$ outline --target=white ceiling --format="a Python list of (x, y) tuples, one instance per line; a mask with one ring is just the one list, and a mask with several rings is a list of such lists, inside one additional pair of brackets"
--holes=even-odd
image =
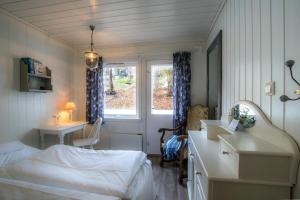
[(94, 41), (97, 46), (113, 46), (129, 44), (154, 42), (194, 40), (206, 40), (211, 25), (222, 0), (0, 0), (0, 7), (14, 15), (43, 30), (53, 37), (62, 40), (71, 45), (88, 46), (90, 38), (90, 32), (88, 26), (93, 23), (96, 27)]

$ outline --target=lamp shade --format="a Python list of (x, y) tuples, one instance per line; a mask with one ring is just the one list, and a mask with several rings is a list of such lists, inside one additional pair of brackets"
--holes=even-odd
[(65, 107), (66, 110), (75, 110), (76, 108), (76, 104), (73, 102), (68, 102)]
[(87, 68), (93, 69), (98, 67), (98, 58), (99, 60), (98, 54), (97, 52), (90, 50), (92, 51), (86, 51), (85, 54), (85, 59), (86, 65), (89, 67)]
[(91, 36), (90, 50), (85, 52), (84, 54), (85, 56), (85, 60), (86, 64), (89, 69), (96, 69), (98, 66), (98, 61), (99, 57), (97, 52), (93, 50), (94, 43), (93, 42), (93, 35), (95, 28), (95, 26), (91, 25), (90, 24)]

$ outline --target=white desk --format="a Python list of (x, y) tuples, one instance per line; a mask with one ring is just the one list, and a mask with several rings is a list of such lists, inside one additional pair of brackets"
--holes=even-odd
[(59, 138), (59, 142), (60, 144), (64, 144), (64, 136), (69, 133), (73, 133), (78, 130), (82, 130), (82, 136), (85, 137), (85, 127), (87, 123), (88, 122), (82, 121), (75, 121), (73, 122), (55, 125), (43, 125), (37, 128), (35, 128), (39, 131), (40, 137), (40, 148), (43, 149), (44, 147), (44, 135), (57, 135)]

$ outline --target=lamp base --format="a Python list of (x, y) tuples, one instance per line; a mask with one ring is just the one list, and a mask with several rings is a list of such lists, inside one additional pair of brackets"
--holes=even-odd
[(73, 115), (72, 117), (73, 114), (73, 111), (71, 110), (70, 109), (69, 114), (70, 112), (69, 119), (72, 123), (73, 119)]

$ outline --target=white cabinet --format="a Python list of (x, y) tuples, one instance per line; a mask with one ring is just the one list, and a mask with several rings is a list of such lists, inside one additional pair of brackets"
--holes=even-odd
[(290, 175), (290, 170), (292, 163), (292, 153), (286, 151), (268, 142), (264, 141), (249, 134), (239, 134), (237, 133), (232, 135), (219, 135), (220, 141), (220, 148), (219, 153), (220, 157), (226, 166), (230, 167), (236, 174), (239, 179), (261, 181), (269, 181), (285, 183), (289, 183)]
[[(193, 191), (189, 192), (189, 195), (194, 194), (189, 199), (217, 200), (273, 200), (288, 199), (290, 196), (290, 188), (291, 186), (289, 182), (283, 182), (273, 181), (270, 175), (272, 168), (266, 169), (262, 169), (260, 174), (262, 177), (266, 177), (267, 181), (260, 178), (256, 180), (252, 177), (257, 177), (256, 170), (248, 172), (248, 176), (240, 178), (237, 162), (238, 164), (238, 156), (234, 156), (234, 153), (226, 154), (220, 153), (222, 147), (220, 142), (216, 141), (211, 141), (206, 138), (206, 132), (194, 131), (189, 131), (189, 144), (191, 152), (194, 156), (194, 162), (189, 162), (189, 165), (193, 164), (193, 167), (189, 167), (189, 171), (193, 169), (193, 173), (189, 172), (189, 179), (193, 179)], [(253, 163), (245, 168), (249, 169), (255, 169), (256, 163)], [(228, 151), (228, 147), (224, 146), (226, 151)], [(194, 177), (190, 177), (192, 173)]]
[[(233, 132), (227, 129), (223, 122), (211, 122), (210, 125), (214, 124), (219, 128), (207, 128), (200, 131), (189, 131), (188, 150), (189, 148), (188, 177), (189, 182), (188, 187), (190, 200), (271, 200), (290, 199), (290, 192), (296, 181), (297, 168), (299, 163), (299, 151), (295, 143), (288, 134), (273, 126), (267, 120), (257, 108), (253, 107), (256, 111), (257, 119), (255, 127), (246, 132)], [(217, 130), (218, 134), (209, 134), (208, 131), (214, 131)], [(213, 139), (209, 139), (208, 135), (217, 135)], [(209, 127), (203, 121), (205, 127)]]
[(198, 176), (200, 175), (196, 175), (196, 184), (195, 187), (196, 185), (195, 196), (195, 200), (206, 200), (206, 198), (204, 194), (202, 189), (202, 185), (200, 180), (197, 176)]

